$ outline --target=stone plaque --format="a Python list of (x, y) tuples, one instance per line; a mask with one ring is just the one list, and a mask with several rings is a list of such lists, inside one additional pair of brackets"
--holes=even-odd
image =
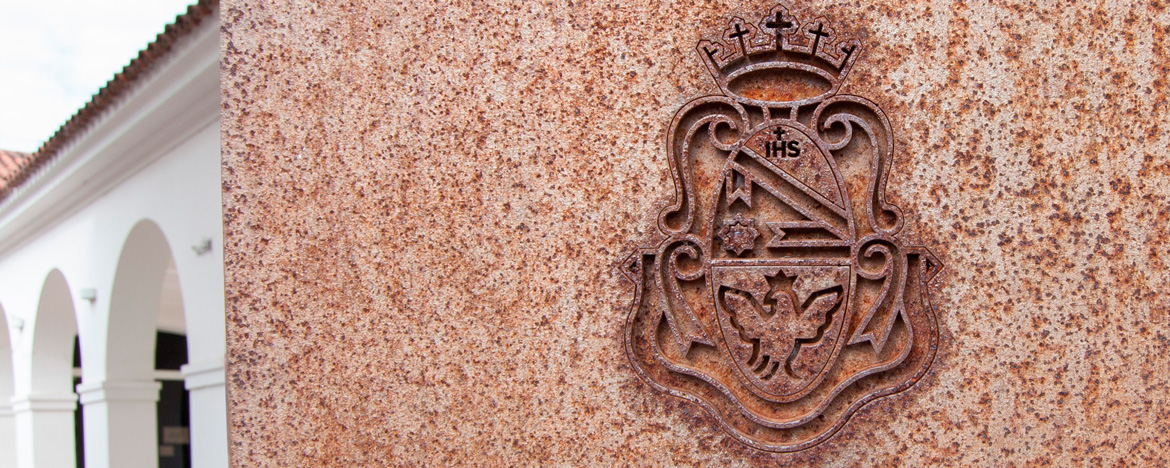
[(863, 44), (835, 30), (825, 18), (795, 18), (783, 5), (749, 21), (736, 17), (720, 35), (698, 42), (697, 54), (721, 92), (690, 101), (675, 113), (667, 135), (666, 150), (675, 190), (673, 201), (657, 217), (657, 239), (628, 257), (622, 270), (637, 287), (625, 330), (628, 357), (639, 374), (655, 389), (702, 405), (738, 440), (757, 449), (786, 452), (806, 449), (831, 437), (867, 402), (905, 390), (921, 378), (935, 357), (940, 333), (927, 286), (942, 264), (926, 247), (907, 244), (900, 236), (904, 220), (901, 210), (886, 200), (887, 180), (897, 151), (888, 118), (871, 100), (837, 92), (859, 55)]

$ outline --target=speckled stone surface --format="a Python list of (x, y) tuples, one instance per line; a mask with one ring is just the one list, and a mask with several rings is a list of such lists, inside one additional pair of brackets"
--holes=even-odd
[(1166, 2), (953, 4), (949, 2), (788, 3), (802, 17), (826, 16), (841, 29), (866, 35), (864, 52), (841, 91), (872, 99), (891, 117), (898, 151), (887, 193), (906, 213), (906, 236), (935, 250), (947, 265), (933, 285), (942, 344), (931, 371), (911, 390), (863, 407), (830, 441), (797, 455), (757, 452), (733, 440), (700, 407), (656, 392), (637, 378), (624, 354), (622, 328), (633, 292), (614, 264), (650, 234), (658, 208), (672, 196), (663, 144), (670, 117), (684, 102), (716, 90), (693, 50), (698, 39), (722, 28), (731, 14), (758, 15), (774, 2), (342, 2), (327, 4), (225, 0), (222, 6), (223, 161), (231, 455), (233, 466), (742, 466), (778, 464), (844, 466), (1160, 466), (1168, 464), (1170, 338), (1170, 227), (1170, 6)]

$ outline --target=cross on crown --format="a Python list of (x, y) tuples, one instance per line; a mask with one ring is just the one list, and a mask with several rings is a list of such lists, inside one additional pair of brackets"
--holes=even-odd
[[(778, 4), (754, 24), (734, 16), (718, 39), (703, 39), (696, 45), (701, 59), (724, 91), (733, 96), (739, 94), (732, 83), (747, 74), (761, 70), (796, 69), (819, 76), (834, 92), (844, 79), (856, 58), (860, 44), (858, 40), (839, 36), (824, 17), (820, 17), (810, 21), (803, 21), (790, 14), (784, 6)], [(761, 105), (769, 103), (756, 99), (754, 104)]]

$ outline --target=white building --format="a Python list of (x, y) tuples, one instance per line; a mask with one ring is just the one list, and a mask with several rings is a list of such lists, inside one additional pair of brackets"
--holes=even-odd
[[(33, 155), (0, 154), (0, 372), (0, 467), (74, 467), (81, 452), (86, 468), (178, 466), (227, 467), (227, 421), (224, 370), (225, 339), (220, 170), (218, 3), (206, 0), (190, 8)], [(189, 393), (187, 414), (182, 408), (182, 388), (166, 382), (182, 382)], [(79, 340), (80, 371), (75, 369), (74, 342)], [(80, 437), (75, 437), (77, 419), (83, 420)]]

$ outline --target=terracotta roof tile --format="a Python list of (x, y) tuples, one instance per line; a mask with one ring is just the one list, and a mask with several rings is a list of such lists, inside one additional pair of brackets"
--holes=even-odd
[(99, 90), (88, 103), (68, 120), (34, 153), (28, 154), (0, 150), (0, 202), (33, 173), (56, 156), (61, 149), (87, 131), (90, 125), (107, 110), (118, 102), (159, 59), (167, 55), (175, 44), (195, 29), (218, 6), (219, 0), (201, 0), (192, 5), (160, 34), (127, 65)]
[(13, 178), (28, 166), (31, 159), (31, 155), (26, 153), (11, 151), (0, 150), (0, 190), (6, 190)]

